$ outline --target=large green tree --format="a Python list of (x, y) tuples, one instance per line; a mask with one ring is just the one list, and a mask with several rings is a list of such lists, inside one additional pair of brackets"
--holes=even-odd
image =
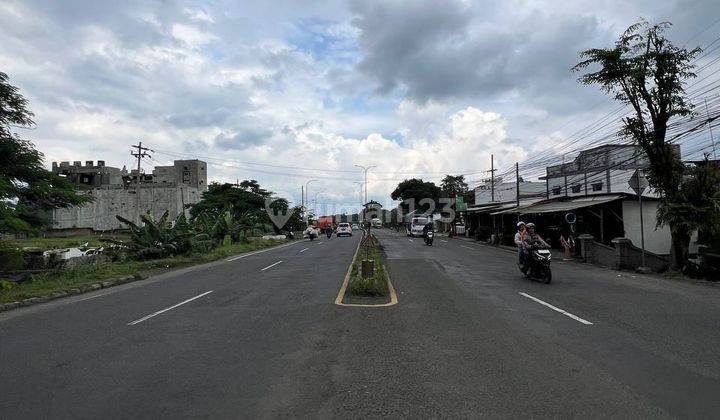
[(420, 210), (424, 212), (430, 210), (437, 210), (439, 198), (443, 195), (442, 189), (432, 182), (426, 182), (421, 179), (413, 178), (414, 179), (405, 180), (399, 183), (395, 190), (391, 194), (392, 200), (403, 200), (401, 206), (406, 212), (412, 208)]
[(80, 205), (88, 201), (89, 197), (76, 194), (71, 183), (66, 179), (45, 169), (43, 163), (43, 154), (37, 150), (30, 141), (21, 138), (11, 129), (16, 128), (29, 128), (34, 125), (32, 112), (28, 109), (26, 100), (20, 93), (17, 87), (10, 84), (8, 76), (0, 71), (0, 232), (13, 232), (30, 231), (41, 227), (45, 222), (42, 215), (51, 209)]
[[(289, 208), (289, 203), (286, 199), (273, 197), (273, 193), (264, 189), (254, 180), (246, 180), (237, 185), (226, 183), (211, 183), (199, 202), (192, 205), (190, 209), (191, 218), (194, 220), (202, 214), (218, 217), (229, 211), (234, 220), (241, 222), (245, 226), (251, 226), (259, 228), (266, 226), (272, 227), (276, 232), (290, 229), (295, 230), (300, 229), (299, 208)], [(269, 207), (274, 214), (288, 214), (289, 218), (284, 226), (278, 226), (279, 217), (274, 219), (270, 217), (265, 205), (267, 199), (272, 199)]]
[(447, 174), (442, 180), (440, 186), (445, 196), (450, 198), (454, 198), (467, 192), (468, 190), (468, 185), (465, 181), (464, 175), (457, 175), (455, 176)]
[[(663, 33), (671, 23), (650, 24), (642, 20), (626, 29), (612, 48), (589, 49), (581, 52), (582, 61), (573, 67), (573, 71), (591, 70), (579, 78), (580, 83), (599, 85), (602, 90), (621, 102), (630, 105), (633, 111), (631, 116), (624, 118), (620, 136), (633, 139), (643, 150), (649, 159), (648, 179), (651, 186), (661, 194), (661, 207), (682, 205), (685, 201), (682, 186), (686, 169), (676, 149), (667, 138), (668, 124), (674, 117), (692, 115), (692, 105), (688, 102), (684, 88), (685, 81), (694, 77), (692, 61), (700, 51), (699, 47), (689, 50), (675, 46)], [(681, 269), (686, 265), (690, 238), (692, 233), (692, 225), (688, 223), (668, 223), (669, 218), (660, 218), (660, 222), (668, 224), (672, 237), (671, 256), (673, 269)]]

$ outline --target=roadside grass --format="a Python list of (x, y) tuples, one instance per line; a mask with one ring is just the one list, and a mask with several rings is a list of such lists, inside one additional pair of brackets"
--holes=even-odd
[(70, 237), (32, 237), (24, 239), (16, 239), (4, 241), (7, 246), (13, 248), (38, 248), (42, 250), (60, 249), (83, 246), (87, 242), (89, 247), (99, 247), (105, 245), (100, 239), (103, 238), (121, 240), (127, 240), (130, 236), (123, 234), (110, 234), (108, 235), (86, 235)]
[(233, 255), (258, 250), (285, 243), (285, 240), (269, 240), (256, 238), (247, 243), (240, 243), (218, 247), (207, 252), (145, 261), (134, 260), (130, 259), (93, 265), (83, 265), (67, 270), (55, 270), (38, 275), (19, 284), (0, 280), (0, 303), (7, 303), (34, 297), (38, 297), (83, 286), (102, 282), (109, 279), (127, 276), (132, 276), (145, 272), (195, 265), (210, 262)]
[(371, 249), (368, 254), (367, 259), (374, 261), (374, 275), (367, 278), (362, 278), (360, 271), (362, 260), (365, 259), (365, 251), (360, 251), (353, 262), (350, 279), (350, 290), (351, 294), (358, 296), (384, 297), (389, 295), (388, 278), (381, 253), (378, 249)]

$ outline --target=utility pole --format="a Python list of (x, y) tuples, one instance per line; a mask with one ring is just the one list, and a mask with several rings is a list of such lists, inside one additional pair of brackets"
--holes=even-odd
[[(308, 199), (308, 205), (309, 203), (309, 185), (312, 181), (313, 182), (317, 181), (317, 179), (312, 179), (308, 181), (307, 181), (305, 185), (305, 195)], [(307, 212), (305, 212), (305, 220), (306, 228), (309, 227), (309, 221), (307, 216)]]
[(353, 165), (362, 169), (363, 169), (364, 173), (365, 196), (365, 203), (369, 202), (368, 201), (367, 192), (368, 194), (367, 177), (367, 173), (369, 169), (376, 167), (376, 165), (367, 166), (367, 167), (360, 165)]
[(515, 168), (516, 176), (516, 206), (519, 207), (520, 203), (520, 186), (519, 167), (519, 163), (516, 162)]
[(301, 221), (304, 222), (305, 209), (304, 208), (304, 185), (301, 185)]
[[(712, 124), (713, 123), (709, 122), (709, 130), (712, 144), (713, 156), (714, 159), (717, 160), (717, 158), (714, 139), (712, 128)], [(707, 103), (707, 98), (705, 98), (705, 104), (708, 121), (710, 120), (710, 116)]]
[(137, 145), (131, 145), (131, 148), (136, 149), (136, 151), (131, 151), (131, 155), (137, 159), (137, 167), (136, 190), (136, 205), (137, 217), (136, 221), (139, 226), (140, 222), (140, 182), (141, 160), (144, 157), (152, 157), (144, 151), (152, 151), (151, 149), (142, 146), (142, 142), (140, 140)]
[(494, 189), (494, 171), (495, 173), (494, 164), (494, 156), (495, 155), (491, 154), (491, 202), (495, 202)]

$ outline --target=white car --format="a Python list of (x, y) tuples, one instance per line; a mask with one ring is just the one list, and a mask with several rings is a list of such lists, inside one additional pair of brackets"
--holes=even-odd
[(344, 235), (351, 236), (352, 236), (352, 229), (349, 223), (339, 223), (336, 230), (336, 236), (339, 237)]
[(351, 225), (351, 229), (354, 230), (360, 230), (360, 226), (357, 224), (355, 223)]

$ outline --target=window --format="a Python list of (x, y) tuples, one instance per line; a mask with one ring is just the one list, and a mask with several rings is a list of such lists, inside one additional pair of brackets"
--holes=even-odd
[(592, 190), (593, 191), (602, 191), (603, 189), (603, 183), (601, 182), (597, 182), (599, 183), (595, 183), (591, 184)]
[(562, 187), (558, 187), (553, 187), (552, 192), (553, 195), (560, 195), (562, 190)]
[(580, 193), (581, 191), (581, 186), (579, 185), (575, 185), (571, 187), (572, 194), (573, 193)]

